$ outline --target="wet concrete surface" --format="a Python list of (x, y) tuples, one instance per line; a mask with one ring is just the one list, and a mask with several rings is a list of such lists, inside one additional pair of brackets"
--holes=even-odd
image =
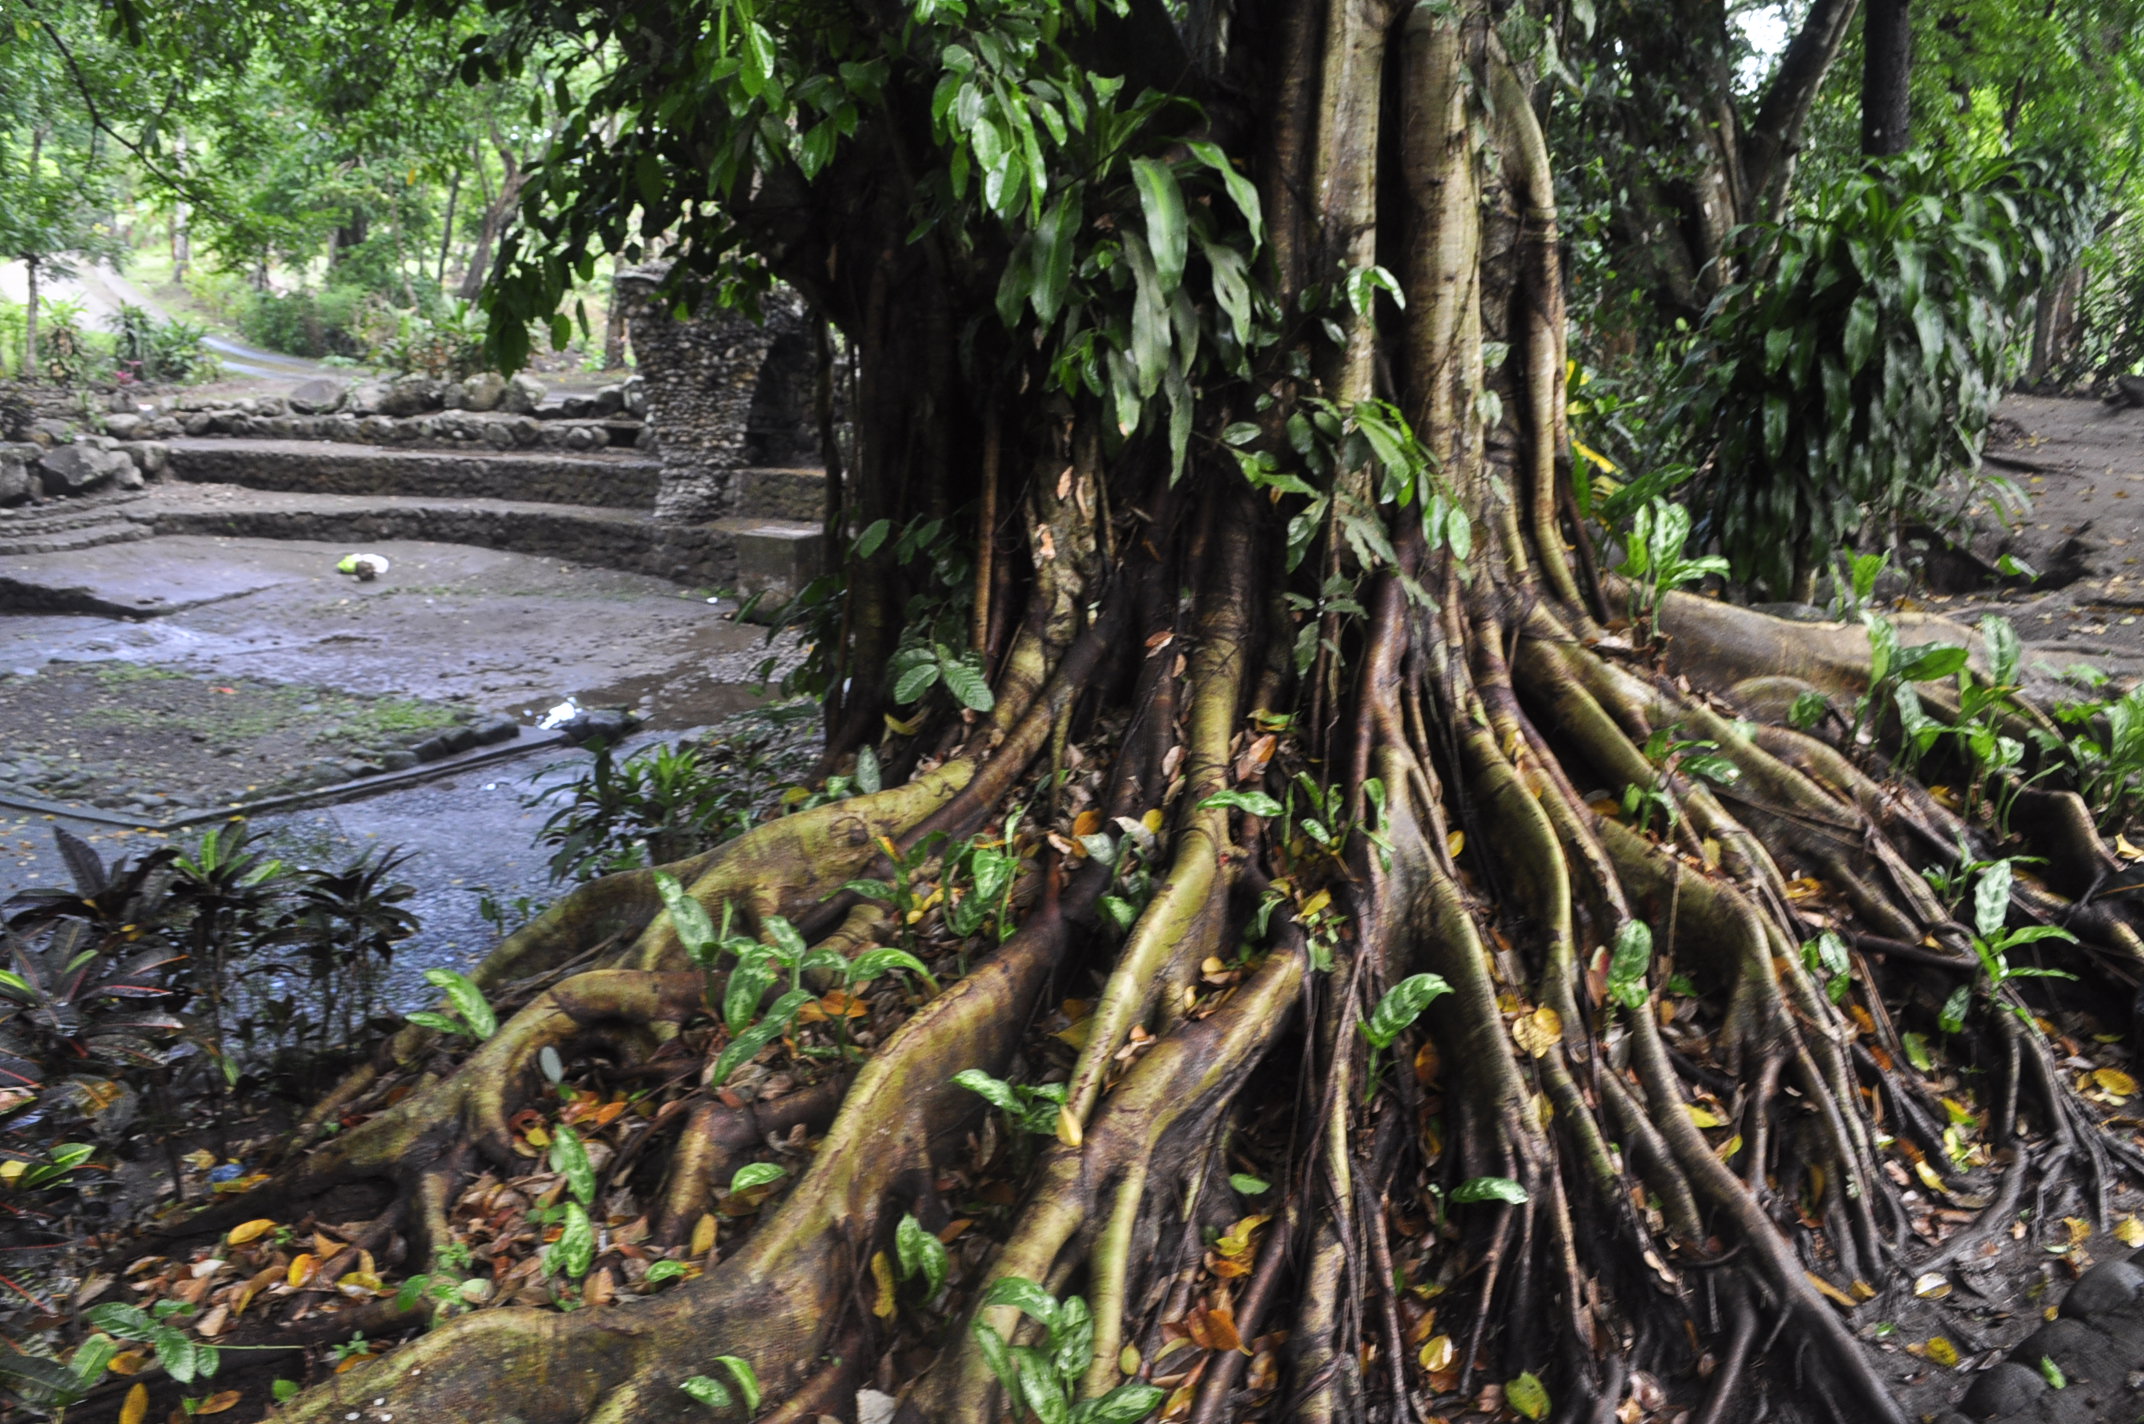
[[(530, 720), (569, 695), (585, 706), (635, 706), (648, 721), (627, 749), (682, 735), (759, 702), (755, 671), (770, 651), (762, 630), (728, 620), (731, 607), (659, 579), (487, 549), (395, 540), (365, 547), (391, 561), (388, 572), (369, 584), (334, 571), (348, 548), (323, 543), (187, 536), (68, 554), (50, 570), (54, 579), (95, 579), (117, 598), (159, 597), (178, 611), (135, 619), (59, 614), (0, 615), (0, 670), (31, 673), (49, 664), (115, 661), (435, 700)], [(276, 854), (298, 861), (342, 861), (371, 845), (398, 845), (414, 853), (399, 875), (419, 890), (411, 907), (424, 929), (399, 951), (388, 995), (404, 1009), (430, 998), (423, 968), (470, 963), (489, 948), (495, 935), (478, 911), (485, 894), (507, 907), (523, 896), (539, 905), (556, 895), (533, 837), (550, 811), (522, 804), (561, 755), (555, 749), (358, 800), (261, 816), (255, 824)], [(0, 895), (66, 880), (45, 815), (0, 810)], [(106, 858), (163, 842), (158, 834), (71, 823)], [(33, 559), (13, 559), (7, 573), (19, 579)], [(171, 833), (180, 845), (197, 841), (199, 829)]]

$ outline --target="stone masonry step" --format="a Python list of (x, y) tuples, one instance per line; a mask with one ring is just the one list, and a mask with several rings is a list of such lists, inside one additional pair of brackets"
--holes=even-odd
[[(151, 531), (143, 526), (116, 515), (107, 515), (102, 520), (55, 530), (14, 530), (0, 527), (0, 558), (80, 550), (114, 543), (131, 542), (151, 537)], [(4, 571), (0, 571), (0, 586), (6, 583)]]
[(145, 490), (98, 495), (84, 499), (64, 499), (0, 510), (0, 540), (42, 536), (103, 523), (123, 518), (123, 506), (144, 496)]
[(659, 522), (647, 513), (615, 508), (521, 500), (380, 495), (361, 496), (190, 484), (162, 486), (128, 512), (128, 518), (152, 533), (325, 540), (361, 548), (367, 541), (422, 540), (504, 549), (666, 577), (684, 584), (762, 597), (762, 606), (777, 606), (823, 567), (823, 534), (818, 524), (778, 520), (733, 519), (696, 523)]
[(200, 437), (168, 440), (171, 473), (183, 481), (243, 485), (257, 489), (340, 495), (470, 498), (642, 510), (653, 506), (660, 478), (659, 463), (635, 454), (451, 451), (233, 437)]
[(741, 518), (787, 520), (821, 524), (825, 518), (826, 474), (822, 468), (773, 468), (749, 467), (736, 472), (733, 486), (736, 516)]

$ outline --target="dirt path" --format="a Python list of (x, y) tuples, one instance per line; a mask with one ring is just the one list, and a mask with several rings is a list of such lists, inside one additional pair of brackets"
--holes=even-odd
[(2014, 480), (2031, 502), (2025, 517), (2007, 530), (1992, 520), (1973, 548), (1989, 566), (2008, 553), (2040, 575), (2032, 587), (1927, 598), (1926, 604), (1968, 619), (1991, 609), (2012, 618), (2041, 672), (2058, 673), (2082, 662), (2124, 680), (2144, 675), (2144, 411), (2107, 407), (2095, 401), (2019, 396), (2003, 402), (2000, 427), (1987, 452), (1988, 470)]

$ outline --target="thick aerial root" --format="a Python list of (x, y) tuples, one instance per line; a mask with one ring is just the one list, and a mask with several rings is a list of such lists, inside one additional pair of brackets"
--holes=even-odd
[[(1105, 1300), (1119, 1307), (1139, 1293), (1127, 1283), (1131, 1229), (1142, 1200), (1166, 1181), (1172, 1189), (1157, 1191), (1162, 1200), (1178, 1199), (1170, 1143), (1201, 1139), (1199, 1125), (1221, 1110), (1274, 1039), (1301, 986), (1306, 964), (1300, 950), (1271, 954), (1255, 975), (1212, 1015), (1166, 1035), (1115, 1087), (1079, 1143), (1054, 1147), (1038, 1169), (1037, 1184), (1018, 1225), (991, 1267), (989, 1281), (1015, 1276), (1045, 1281), (1075, 1235), (1093, 1225), (1094, 1305), (1110, 1326), (1097, 1330), (1091, 1363), (1084, 1372), (1087, 1395), (1101, 1394), (1122, 1381), (1118, 1366), (1121, 1312), (1099, 1310)], [(957, 1351), (950, 1352), (905, 1407), (904, 1419), (920, 1421), (992, 1418), (996, 1380), (970, 1336), (962, 1334)], [(980, 1315), (1007, 1340), (1015, 1337), (1018, 1316), (1007, 1306)], [(1096, 1208), (1106, 1199), (1116, 1206), (1096, 1222)]]
[(1019, 935), (917, 1013), (859, 1073), (812, 1166), (772, 1218), (709, 1274), (647, 1301), (568, 1315), (504, 1308), (459, 1317), (352, 1378), (337, 1375), (294, 1402), (288, 1417), (298, 1421), (343, 1420), (353, 1407), (365, 1418), (496, 1418), (502, 1381), (513, 1381), (519, 1417), (527, 1424), (578, 1424), (591, 1416), (618, 1420), (686, 1417), (691, 1405), (677, 1388), (722, 1353), (748, 1359), (773, 1398), (782, 1398), (809, 1380), (895, 1193), (925, 1186), (933, 1141), (972, 1112), (975, 1098), (949, 1081), (954, 1065), (1002, 1068), (1062, 947), (1066, 924), (1055, 902), (1046, 902)]

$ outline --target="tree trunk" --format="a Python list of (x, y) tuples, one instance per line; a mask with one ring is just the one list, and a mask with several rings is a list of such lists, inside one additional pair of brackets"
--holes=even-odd
[[(296, 1221), (345, 1183), (386, 1185), (376, 1231), (411, 1243), (402, 1273), (515, 1287), (514, 1303), (455, 1315), (359, 1371), (325, 1376), (277, 1417), (303, 1424), (380, 1414), (578, 1424), (686, 1419), (746, 1376), (781, 1420), (848, 1412), (861, 1385), (894, 1384), (903, 1421), (1017, 1418), (1005, 1371), (1046, 1420), (1107, 1397), (1136, 1417), (1397, 1421), (1465, 1411), (1487, 1385), (1566, 1418), (1616, 1418), (1645, 1374), (1706, 1420), (1753, 1416), (1765, 1392), (1800, 1387), (1841, 1416), (1898, 1424), (1906, 1414), (1833, 1303), (1865, 1283), (1901, 1293), (1931, 1260), (2000, 1229), (2062, 1151), (2099, 1174), (2138, 1155), (2086, 1108), (2023, 1015), (2057, 1009), (1985, 977), (1969, 931), (1919, 872), (1994, 842), (1831, 720), (1797, 731), (1788, 707), (1854, 704), (1870, 680), (1866, 629), (1796, 623), (1599, 575), (1568, 487), (1565, 329), (1554, 175), (1531, 89), (1479, 0), (1442, 7), (1295, 0), (1230, 49), (1220, 87), (1274, 101), (1205, 129), (1259, 184), (1261, 289), (1277, 316), (1245, 379), (1214, 379), (1180, 475), (1164, 438), (1079, 383), (1054, 384), (1034, 329), (998, 320), (1006, 252), (916, 229), (900, 128), (811, 193), (773, 171), (729, 209), (780, 273), (842, 326), (858, 370), (838, 541), (846, 581), (823, 675), (830, 769), (880, 788), (780, 817), (683, 862), (593, 880), (502, 943), (476, 972), (502, 1022), (482, 1043), (409, 1027), (314, 1111), (274, 1178), (168, 1231), (201, 1240), (255, 1218)], [(2072, 800), (2044, 818), (2047, 883), (2013, 887), (2018, 923), (2065, 923), (2093, 946), (2059, 961), (2110, 986), (2144, 959), (2133, 910), (2074, 901), (2112, 861)], [(2010, 1062), (1967, 1187), (1999, 1205), (1948, 1245), (1920, 1238), (1901, 1159), (1944, 1163), (1963, 1126), (1915, 1062), (1935, 1044), (1951, 1065)], [(569, 1093), (665, 1081), (604, 1129), (601, 1176), (540, 1178), (533, 1125), (556, 1137)], [(951, 660), (981, 633), (991, 695), (892, 692), (896, 654)], [(569, 1187), (594, 1210), (589, 1261), (521, 1270)], [(756, 956), (810, 945), (813, 978), (770, 1008)], [(938, 74), (887, 69), (885, 123), (924, 111)], [(873, 947), (917, 956), (925, 975), (846, 983)], [(1407, 301), (1336, 292), (1383, 253)], [(1134, 196), (1082, 223), (1086, 238), (1154, 222)], [(777, 1155), (768, 1140), (803, 1143), (759, 1189), (733, 1174)], [(651, 1260), (676, 1261), (674, 1285), (634, 1288)], [(458, 1247), (474, 1220), (493, 1233), (488, 1262)], [(640, 1300), (593, 1305), (597, 1276)], [(2019, 1136), (2019, 1092), (2046, 1151)], [(1963, 1028), (1936, 1027), (1962, 988)]]
[(435, 281), (435, 285), (441, 292), (445, 290), (447, 264), (452, 245), (453, 227), (463, 174), (458, 166), (453, 172), (449, 195), (442, 224), (442, 231)]
[(1864, 155), (1879, 157), (1904, 153), (1910, 145), (1910, 88), (1912, 36), (1909, 0), (1868, 0), (1864, 33), (1864, 64), (1861, 93), (1861, 142)]
[[(190, 204), (181, 199), (173, 202), (170, 235), (170, 243), (174, 283), (183, 286), (190, 270), (191, 261)], [(174, 138), (174, 169), (181, 175), (185, 174), (188, 152), (188, 142), (183, 132)]]
[(42, 380), (43, 373), (39, 363), (39, 280), (40, 258), (35, 255), (24, 255), (27, 280), (23, 366), (24, 378), (34, 382)]
[(606, 312), (605, 331), (602, 354), (603, 368), (607, 371), (619, 370), (625, 365), (627, 332), (624, 305), (614, 269)]

